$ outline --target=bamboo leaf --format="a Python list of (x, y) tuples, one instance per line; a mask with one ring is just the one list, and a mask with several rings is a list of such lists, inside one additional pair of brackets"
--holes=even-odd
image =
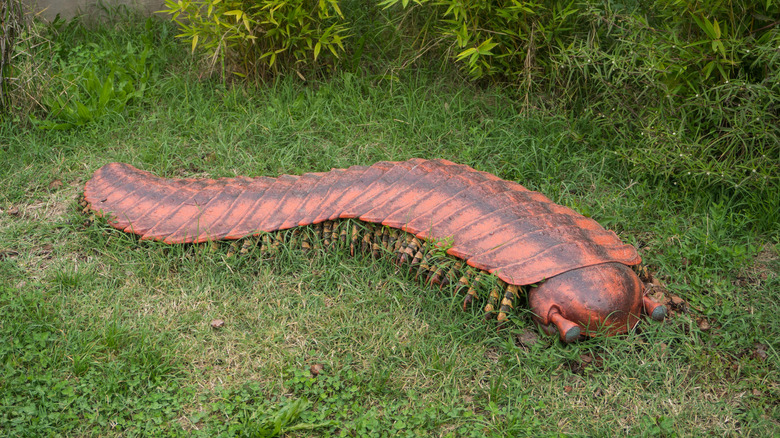
[(331, 3), (331, 5), (339, 16), (343, 18), (343, 14), (338, 4), (338, 1), (336, 0), (331, 0), (330, 5)]
[(461, 52), (457, 55), (456, 54), (456, 59), (457, 61), (461, 61), (467, 57), (468, 57), (478, 52), (477, 48), (472, 47)]
[(703, 69), (704, 78), (707, 79), (711, 74), (715, 66), (714, 61), (710, 61)]
[(480, 44), (477, 49), (480, 55), (489, 55), (491, 54), (490, 50), (498, 45), (497, 43), (493, 43), (491, 42), (492, 38), (489, 38), (489, 39)]
[(321, 48), (321, 43), (319, 42), (317, 42), (314, 47), (314, 59), (316, 60), (320, 52)]

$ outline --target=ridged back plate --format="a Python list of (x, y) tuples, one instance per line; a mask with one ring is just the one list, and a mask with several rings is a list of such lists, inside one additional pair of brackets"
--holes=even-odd
[(168, 243), (194, 243), (212, 240), (236, 239), (261, 232), (270, 232), (342, 218), (353, 218), (401, 229), (424, 239), (446, 241), (448, 253), (464, 260), (471, 266), (493, 273), (509, 284), (522, 285), (531, 284), (577, 268), (610, 262), (634, 265), (641, 261), (634, 247), (622, 243), (614, 233), (568, 208), (555, 204), (543, 195), (490, 174), (444, 160), (413, 159), (405, 162), (380, 162), (368, 167), (359, 166), (297, 176), (283, 175), (277, 178), (164, 179), (122, 163), (111, 163), (100, 168), (87, 183), (84, 194), (92, 210), (108, 217), (112, 226), (139, 236)]

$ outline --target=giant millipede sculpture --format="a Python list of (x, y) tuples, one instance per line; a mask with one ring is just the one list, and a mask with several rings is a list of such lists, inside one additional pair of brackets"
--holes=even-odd
[[(620, 241), (616, 234), (570, 209), (553, 203), (545, 196), (491, 174), (445, 160), (412, 159), (404, 162), (384, 162), (298, 176), (204, 179), (164, 179), (122, 163), (110, 163), (97, 170), (84, 189), (86, 207), (107, 218), (111, 227), (170, 244), (243, 239), (240, 252), (255, 244), (265, 251), (281, 244), (347, 246), (352, 252), (365, 251), (376, 256), (386, 253), (431, 285), (450, 286), (465, 293), (464, 307), (478, 296), (478, 284), (487, 278), (498, 277), (486, 298), (485, 316), (504, 322), (524, 290), (537, 322), (548, 332), (558, 331), (563, 342), (571, 342), (583, 335), (624, 333), (635, 326), (643, 312), (656, 320), (663, 320), (667, 309), (644, 295), (644, 285), (631, 268), (642, 261), (635, 248)], [(282, 235), (279, 230), (294, 229)]]

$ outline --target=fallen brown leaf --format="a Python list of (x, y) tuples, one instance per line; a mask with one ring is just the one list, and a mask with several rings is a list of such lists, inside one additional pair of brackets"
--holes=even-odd
[(36, 254), (41, 256), (49, 260), (52, 256), (53, 249), (53, 245), (49, 244), (43, 244), (36, 252)]
[(310, 368), (310, 372), (312, 376), (312, 377), (316, 377), (322, 372), (323, 368), (324, 368), (322, 364), (312, 364)]
[(530, 329), (526, 328), (521, 333), (516, 336), (516, 340), (523, 346), (530, 347), (534, 345), (539, 342), (539, 336), (535, 330)]
[(225, 323), (224, 320), (220, 319), (213, 319), (210, 324), (212, 328), (216, 329), (220, 328), (225, 325), (223, 324)]
[(651, 295), (647, 295), (656, 302), (661, 303), (666, 303), (667, 301), (667, 297), (664, 291), (659, 288), (654, 288)]
[(766, 350), (766, 346), (760, 343), (756, 343), (755, 345), (754, 343), (754, 349), (752, 352), (751, 356), (755, 359), (757, 359), (763, 362), (764, 361), (768, 358), (768, 354)]

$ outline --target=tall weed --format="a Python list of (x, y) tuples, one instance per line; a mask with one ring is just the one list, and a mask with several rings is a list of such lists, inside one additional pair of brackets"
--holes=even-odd
[(45, 89), (48, 80), (47, 71), (48, 52), (52, 42), (45, 36), (45, 27), (35, 20), (20, 0), (3, 1), (0, 7), (0, 115), (7, 117), (15, 123), (20, 123), (25, 115), (40, 108), (39, 100)]
[(12, 78), (11, 62), (14, 52), (16, 40), (23, 31), (24, 16), (23, 15), (21, 2), (17, 0), (5, 1), (0, 5), (0, 114), (8, 112), (11, 103), (9, 90), (10, 86), (9, 82)]

